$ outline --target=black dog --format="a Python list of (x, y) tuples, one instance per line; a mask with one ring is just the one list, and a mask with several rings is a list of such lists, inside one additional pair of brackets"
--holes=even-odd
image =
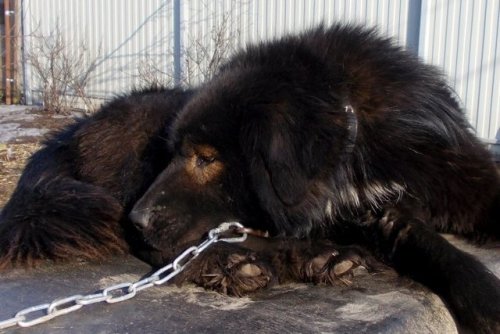
[[(478, 241), (499, 237), (500, 181), (487, 152), (473, 136), (448, 87), (433, 68), (427, 66), (370, 32), (358, 28), (337, 26), (327, 30), (321, 28), (300, 36), (252, 47), (232, 59), (215, 78), (195, 91), (164, 90), (139, 92), (113, 101), (92, 118), (81, 120), (46, 143), (46, 147), (32, 157), (13, 196), (0, 215), (0, 267), (30, 263), (43, 259), (97, 258), (132, 247), (140, 250), (143, 246), (127, 222), (126, 215), (158, 175), (156, 180), (129, 215), (142, 230), (146, 243), (162, 252), (160, 257), (148, 255), (149, 262), (159, 264), (200, 238), (201, 233), (225, 220), (236, 219), (256, 231), (268, 231), (274, 238), (254, 237), (242, 247), (219, 243), (187, 269), (184, 278), (210, 288), (238, 295), (264, 287), (274, 280), (333, 282), (353, 268), (343, 266), (343, 259), (370, 267), (371, 263), (362, 248), (336, 246), (331, 242), (364, 245), (385, 262), (433, 289), (444, 298), (462, 324), (481, 332), (497, 332), (500, 320), (500, 282), (477, 261), (449, 244), (434, 231), (453, 232)], [(164, 145), (166, 136), (170, 136), (170, 146)]]
[[(328, 239), (337, 242), (355, 242), (369, 247), (377, 256), (400, 272), (428, 286), (445, 300), (461, 324), (477, 332), (500, 333), (500, 281), (474, 258), (452, 246), (436, 232), (452, 232), (477, 242), (500, 237), (500, 179), (488, 153), (473, 135), (450, 89), (434, 68), (427, 66), (374, 33), (355, 27), (335, 26), (329, 29), (320, 28), (298, 36), (250, 47), (227, 63), (216, 77), (202, 86), (176, 117), (171, 134), (172, 161), (133, 209), (130, 217), (142, 228), (147, 241), (162, 249), (176, 241), (181, 231), (201, 225), (212, 226), (223, 220), (236, 219), (253, 229), (270, 231), (271, 235), (303, 238), (311, 240)], [(314, 264), (315, 250), (292, 257), (286, 246), (276, 248), (270, 260), (233, 246), (221, 245), (187, 272), (188, 278), (208, 287), (225, 291), (229, 288), (212, 279), (216, 268), (226, 262), (233, 269), (238, 262), (254, 262), (258, 268), (244, 267), (240, 278), (232, 281), (240, 290), (247, 291), (263, 286), (282, 271), (273, 267), (278, 259), (302, 278), (311, 278), (302, 264)], [(320, 271), (333, 277), (337, 260), (323, 259)], [(252, 273), (256, 281), (251, 285)]]

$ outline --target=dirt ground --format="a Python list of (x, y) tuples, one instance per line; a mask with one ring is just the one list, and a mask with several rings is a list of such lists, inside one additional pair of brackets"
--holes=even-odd
[(70, 123), (74, 119), (75, 115), (67, 116), (53, 115), (41, 112), (34, 108), (28, 108), (25, 106), (10, 106), (0, 105), (0, 208), (2, 208), (10, 196), (14, 189), (28, 159), (32, 153), (39, 149), (42, 145), (43, 140), (50, 132), (60, 128)]

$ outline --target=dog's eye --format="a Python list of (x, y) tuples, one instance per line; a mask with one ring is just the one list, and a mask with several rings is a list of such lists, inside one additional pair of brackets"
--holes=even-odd
[(198, 167), (202, 167), (210, 164), (214, 162), (217, 159), (213, 156), (209, 156), (197, 155), (196, 162), (196, 163)]

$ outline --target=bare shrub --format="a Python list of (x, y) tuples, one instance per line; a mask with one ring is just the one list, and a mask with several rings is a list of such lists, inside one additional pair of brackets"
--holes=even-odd
[[(141, 86), (154, 87), (165, 87), (172, 86), (174, 83), (189, 87), (205, 81), (211, 78), (222, 64), (231, 54), (235, 52), (234, 42), (239, 40), (240, 30), (231, 31), (234, 15), (230, 12), (226, 12), (221, 15), (220, 20), (211, 20), (212, 24), (209, 31), (203, 35), (195, 36), (191, 34), (187, 37), (187, 41), (186, 45), (181, 46), (181, 53), (183, 61), (181, 72), (180, 82), (175, 82), (174, 71), (167, 71), (158, 59), (148, 54), (145, 55), (143, 61), (140, 62), (138, 68), (138, 78)], [(173, 53), (162, 55), (165, 57), (172, 57)], [(209, 17), (216, 17), (217, 13), (213, 12)], [(208, 3), (204, 3), (206, 7)]]
[(174, 78), (172, 73), (165, 71), (162, 67), (161, 63), (155, 58), (147, 53), (139, 64), (138, 69), (138, 77), (141, 86), (146, 87), (151, 87), (155, 88), (172, 86), (174, 82)]
[(62, 36), (60, 26), (56, 25), (54, 29), (47, 35), (35, 33), (29, 36), (31, 46), (26, 54), (26, 60), (31, 66), (35, 75), (37, 76), (39, 80), (44, 109), (50, 112), (57, 113), (68, 113), (79, 102), (83, 103), (84, 109), (88, 112), (94, 111), (94, 106), (91, 99), (86, 92), (86, 88), (92, 74), (98, 64), (98, 57), (90, 58), (88, 48), (84, 42), (80, 43), (77, 47), (73, 45)]
[(218, 22), (214, 20), (210, 30), (207, 34), (195, 38), (192, 36), (187, 37), (189, 42), (183, 50), (185, 58), (185, 62), (181, 78), (182, 84), (189, 86), (210, 79), (224, 62), (227, 59), (235, 52), (234, 41), (239, 39), (239, 30), (231, 31), (233, 15), (229, 12), (225, 12), (222, 17)]

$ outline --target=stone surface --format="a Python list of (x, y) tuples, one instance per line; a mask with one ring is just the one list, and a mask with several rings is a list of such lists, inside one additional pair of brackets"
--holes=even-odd
[[(91, 305), (28, 329), (14, 328), (4, 331), (11, 333), (236, 333), (392, 333), (457, 333), (454, 321), (440, 299), (420, 285), (387, 270), (374, 275), (363, 272), (354, 278), (352, 286), (315, 286), (308, 284), (290, 284), (273, 287), (248, 297), (236, 298), (225, 296), (190, 285), (179, 287), (168, 284), (138, 292), (135, 298), (115, 304), (102, 303)], [(52, 300), (77, 294), (88, 294), (111, 285), (138, 280), (152, 270), (149, 266), (130, 256), (114, 258), (102, 263), (89, 263), (81, 262), (62, 265), (45, 265), (37, 269), (27, 271), (18, 269), (5, 272), (0, 276), (0, 319), (7, 319), (23, 308), (48, 302)], [(500, 249), (478, 249), (448, 237), (455, 243), (481, 257), (496, 274), (500, 276)]]

